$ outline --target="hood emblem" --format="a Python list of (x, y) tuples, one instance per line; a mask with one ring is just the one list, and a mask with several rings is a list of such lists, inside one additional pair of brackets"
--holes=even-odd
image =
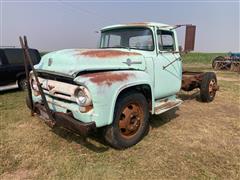
[(127, 62), (121, 62), (128, 65), (129, 66), (131, 66), (133, 64), (142, 64), (142, 61), (133, 61), (129, 58), (125, 61)]
[(53, 62), (53, 60), (54, 59), (50, 58), (48, 60), (48, 66), (51, 66)]

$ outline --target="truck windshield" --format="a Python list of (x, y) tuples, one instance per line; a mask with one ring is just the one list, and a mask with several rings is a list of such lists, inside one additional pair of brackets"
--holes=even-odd
[(120, 29), (115, 29), (102, 31), (101, 35), (100, 48), (121, 48), (136, 49), (140, 50), (153, 51), (154, 49), (153, 37), (152, 32), (150, 29), (146, 28), (118, 28)]

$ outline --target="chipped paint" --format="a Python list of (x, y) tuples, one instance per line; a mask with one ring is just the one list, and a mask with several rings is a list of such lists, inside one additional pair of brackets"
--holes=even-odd
[(199, 88), (200, 86), (200, 84), (202, 80), (204, 73), (200, 72), (192, 72), (184, 71), (182, 77), (182, 82), (181, 89), (185, 91), (190, 91), (196, 88)]
[(138, 26), (153, 27), (157, 27), (162, 28), (163, 26), (163, 28), (171, 30), (174, 26), (169, 25), (167, 24), (152, 22), (131, 22), (133, 23), (121, 24), (107, 26), (101, 29), (101, 31), (109, 30), (110, 29), (121, 28), (134, 26)]
[(114, 83), (119, 82), (126, 81), (130, 78), (128, 77), (132, 77), (135, 75), (132, 73), (128, 73), (124, 72), (120, 73), (108, 72), (97, 72), (99, 73), (94, 73), (82, 75), (84, 77), (90, 78), (89, 79), (90, 81), (98, 85), (105, 85), (110, 86)]
[(133, 52), (129, 52), (114, 50), (90, 50), (82, 52), (81, 52), (76, 55), (81, 55), (90, 57), (105, 58), (125, 56), (133, 56), (142, 55), (139, 53)]
[(93, 106), (92, 105), (88, 105), (88, 106), (81, 107), (80, 105), (79, 110), (83, 113), (89, 112), (89, 111), (93, 109)]
[(135, 22), (126, 24), (128, 26), (133, 26), (131, 25), (136, 26), (148, 26), (149, 23), (145, 22)]

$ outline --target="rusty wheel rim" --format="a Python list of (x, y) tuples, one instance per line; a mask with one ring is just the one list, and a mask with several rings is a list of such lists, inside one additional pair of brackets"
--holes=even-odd
[(215, 94), (216, 92), (216, 84), (217, 86), (216, 81), (217, 80), (213, 79), (209, 82), (209, 93), (212, 98)]
[(143, 109), (142, 109), (140, 104), (135, 103), (131, 103), (124, 107), (121, 113), (118, 126), (121, 134), (124, 138), (130, 138), (133, 136), (139, 131), (142, 124), (143, 123), (144, 115)]

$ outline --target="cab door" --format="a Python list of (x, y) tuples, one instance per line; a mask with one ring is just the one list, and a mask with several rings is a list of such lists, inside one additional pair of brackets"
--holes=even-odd
[(179, 91), (181, 87), (182, 71), (182, 65), (179, 53), (176, 51), (178, 51), (176, 35), (175, 31), (157, 29), (156, 35), (157, 47), (157, 55), (154, 61), (155, 63), (155, 68), (154, 66), (155, 74), (155, 95), (156, 99), (158, 99), (174, 95)]

